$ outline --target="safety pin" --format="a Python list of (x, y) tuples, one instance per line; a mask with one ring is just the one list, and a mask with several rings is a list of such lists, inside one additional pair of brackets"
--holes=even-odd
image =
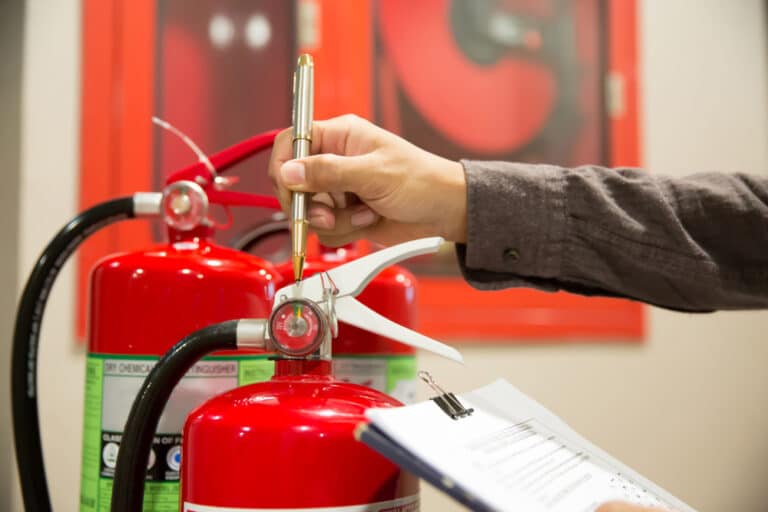
[(338, 288), (330, 275), (326, 272), (321, 272), (320, 277), (321, 284), (323, 291), (323, 298), (326, 303), (326, 313), (329, 319), (330, 327), (332, 338), (338, 337), (338, 320), (335, 308), (335, 299), (339, 292)]

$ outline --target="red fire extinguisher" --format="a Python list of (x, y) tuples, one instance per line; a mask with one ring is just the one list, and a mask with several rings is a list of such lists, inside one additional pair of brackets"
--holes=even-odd
[[(144, 378), (161, 355), (181, 336), (210, 324), (240, 317), (265, 316), (270, 310), (274, 292), (281, 280), (271, 265), (260, 258), (215, 245), (211, 240), (213, 226), (208, 214), (209, 204), (278, 208), (276, 199), (223, 189), (226, 184), (218, 173), (251, 155), (272, 145), (276, 132), (268, 132), (242, 142), (207, 158), (195, 148), (201, 161), (171, 175), (162, 193), (142, 193), (100, 204), (77, 216), (60, 231), (43, 253), (27, 283), (20, 302), (15, 329), (12, 362), (13, 413), (15, 445), (24, 502), (27, 510), (51, 510), (41, 450), (36, 388), (37, 346), (42, 318), (49, 291), (61, 266), (84, 239), (100, 228), (119, 220), (142, 216), (163, 217), (168, 229), (168, 242), (144, 250), (109, 256), (96, 265), (92, 273), (86, 380), (80, 511), (102, 510), (109, 501), (118, 449), (129, 408)], [(263, 351), (231, 353), (219, 353), (197, 364), (182, 382), (167, 409), (153, 443), (146, 488), (154, 503), (177, 503), (182, 424), (188, 412), (208, 398), (238, 385), (268, 379), (274, 366)]]
[(202, 357), (215, 350), (263, 349), (276, 352), (275, 374), (270, 381), (241, 387), (213, 398), (194, 410), (186, 420), (181, 468), (181, 503), (185, 512), (288, 509), (293, 510), (355, 511), (418, 510), (418, 481), (354, 439), (354, 428), (365, 420), (364, 411), (371, 407), (394, 407), (400, 403), (379, 391), (334, 379), (331, 368), (331, 339), (338, 334), (338, 321), (461, 361), (461, 356), (455, 350), (381, 316), (355, 299), (382, 268), (409, 257), (436, 251), (443, 239), (432, 238), (407, 242), (318, 273), (300, 282), (278, 290), (268, 319), (230, 321), (209, 326), (186, 337), (166, 353), (147, 378), (132, 407), (117, 462), (112, 512), (141, 510), (144, 493), (144, 477), (154, 434), (167, 400), (183, 375)]

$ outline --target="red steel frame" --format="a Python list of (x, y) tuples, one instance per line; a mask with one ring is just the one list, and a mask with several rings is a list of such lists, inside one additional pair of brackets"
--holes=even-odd
[[(80, 209), (84, 209), (106, 199), (151, 189), (152, 138), (148, 123), (153, 113), (156, 10), (154, 1), (84, 0)], [(475, 291), (459, 278), (419, 278), (419, 330), (436, 337), (491, 342), (519, 339), (541, 342), (575, 340), (597, 342), (640, 341), (644, 333), (644, 306), (621, 299), (589, 298), (563, 293), (552, 294), (523, 289), (494, 292)], [(371, 3), (357, 0), (298, 0), (318, 4), (321, 39), (317, 47), (301, 49), (312, 52), (316, 63), (316, 118), (321, 119), (348, 112), (372, 118), (373, 25)], [(608, 0), (609, 27), (608, 72), (624, 78), (624, 115), (610, 119), (612, 165), (639, 166), (641, 145), (639, 112), (637, 4), (635, 0)], [(85, 243), (79, 254), (77, 297), (77, 331), (81, 339), (85, 335), (88, 274), (98, 258), (117, 251), (143, 247), (151, 242), (151, 231), (139, 221), (111, 227)], [(337, 88), (335, 78), (343, 75), (354, 87)]]

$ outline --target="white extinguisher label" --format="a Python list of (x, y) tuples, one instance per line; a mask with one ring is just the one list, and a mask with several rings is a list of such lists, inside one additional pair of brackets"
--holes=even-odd
[(277, 509), (273, 508), (242, 508), (222, 507), (206, 505), (201, 505), (188, 502), (184, 503), (183, 512), (419, 512), (419, 494), (414, 495), (393, 500), (384, 501), (375, 503), (336, 507), (300, 508), (281, 508)]

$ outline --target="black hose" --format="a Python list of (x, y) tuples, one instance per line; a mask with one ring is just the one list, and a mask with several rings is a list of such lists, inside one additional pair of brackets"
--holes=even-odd
[(176, 344), (161, 358), (148, 375), (134, 401), (124, 429), (116, 464), (113, 485), (111, 508), (112, 512), (140, 512), (143, 506), (144, 486), (152, 441), (164, 408), (175, 387), (190, 368), (204, 356), (214, 351), (238, 349), (236, 335), (238, 320), (230, 320), (201, 329), (191, 334)]
[(268, 251), (269, 247), (263, 248), (258, 247), (268, 240), (280, 235), (290, 236), (290, 230), (288, 217), (281, 213), (277, 213), (272, 215), (270, 219), (265, 222), (252, 226), (245, 231), (235, 236), (227, 245), (230, 247), (237, 250), (255, 255), (272, 263), (284, 261), (290, 256), (290, 242), (286, 243), (279, 243), (277, 249)]
[(15, 449), (24, 505), (27, 512), (50, 512), (51, 508), (42, 451), (37, 399), (37, 353), (42, 319), (50, 291), (60, 270), (71, 255), (86, 238), (99, 229), (115, 222), (134, 217), (134, 200), (130, 196), (102, 203), (79, 214), (60, 230), (40, 256), (26, 284), (18, 306), (13, 340), (11, 377), (12, 407)]

